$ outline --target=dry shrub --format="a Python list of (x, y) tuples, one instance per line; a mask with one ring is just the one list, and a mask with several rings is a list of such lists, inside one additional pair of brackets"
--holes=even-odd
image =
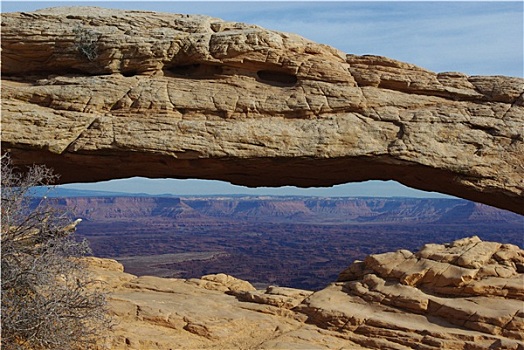
[(48, 204), (45, 198), (36, 199), (30, 195), (34, 186), (43, 186), (53, 182), (56, 177), (50, 170), (42, 166), (33, 166), (23, 173), (17, 171), (12, 167), (9, 156), (3, 155), (1, 166), (1, 276), (2, 348), (6, 350), (17, 349), (96, 349), (101, 337), (107, 332), (110, 322), (107, 316), (105, 295), (85, 268), (80, 258), (90, 252), (86, 241), (78, 241), (73, 238), (74, 226), (68, 213), (58, 211)]

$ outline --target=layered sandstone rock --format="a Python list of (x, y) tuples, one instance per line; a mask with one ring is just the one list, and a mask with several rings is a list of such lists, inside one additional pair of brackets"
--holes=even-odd
[(188, 280), (132, 276), (123, 272), (119, 263), (93, 258), (90, 262), (91, 270), (110, 287), (109, 307), (115, 320), (115, 329), (107, 341), (111, 349), (404, 349), (522, 349), (524, 345), (524, 278), (523, 273), (524, 251), (517, 246), (481, 241), (475, 236), (444, 245), (428, 244), (415, 254), (405, 250), (368, 256), (364, 261), (357, 261), (341, 273), (338, 281), (317, 292), (273, 286), (257, 291), (248, 283), (223, 274)]
[(61, 174), (60, 182), (92, 181), (133, 176), (220, 179), (249, 186), (323, 186), (372, 179), (394, 179), (412, 187), (443, 192), (523, 213), (524, 114), (523, 79), (504, 77), (471, 77), (458, 73), (434, 73), (419, 67), (382, 57), (347, 55), (331, 47), (314, 43), (296, 35), (271, 31), (252, 25), (224, 21), (210, 17), (73, 7), (43, 10), (31, 13), (2, 13), (2, 150), (10, 150), (16, 164), (46, 163)]
[[(284, 349), (327, 348), (348, 346), (353, 349), (362, 349), (358, 344), (339, 339), (336, 332), (322, 329), (305, 323), (307, 316), (288, 310), (289, 305), (280, 306), (270, 302), (242, 302), (233, 295), (237, 294), (254, 293), (248, 282), (238, 280), (226, 275), (208, 276), (201, 280), (166, 279), (155, 277), (135, 277), (124, 273), (113, 265), (96, 263), (99, 259), (93, 258), (94, 263), (90, 269), (110, 287), (109, 307), (115, 326), (104, 345), (112, 349), (229, 349)], [(312, 292), (273, 288), (269, 295), (274, 299), (292, 297), (299, 302)], [(241, 288), (231, 288), (232, 280), (234, 285), (243, 284)]]

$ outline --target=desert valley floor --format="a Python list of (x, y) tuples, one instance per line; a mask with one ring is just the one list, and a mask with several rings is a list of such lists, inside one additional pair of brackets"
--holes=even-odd
[(459, 199), (369, 198), (252, 197), (76, 197), (58, 199), (56, 204), (72, 209), (75, 216), (84, 219), (77, 229), (78, 235), (89, 240), (95, 256), (115, 258), (125, 266), (126, 271), (138, 275), (153, 275), (163, 277), (191, 278), (216, 273), (224, 273), (246, 280), (261, 288), (271, 285), (277, 285), (312, 290), (319, 290), (336, 279), (338, 274), (356, 259), (362, 259), (369, 254), (381, 253), (400, 249), (417, 250), (427, 243), (443, 243), (477, 234), (481, 239), (522, 246), (524, 218), (514, 213)]

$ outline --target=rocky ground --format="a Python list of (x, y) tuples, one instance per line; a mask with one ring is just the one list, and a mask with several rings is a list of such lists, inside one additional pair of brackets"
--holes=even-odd
[(224, 274), (211, 275), (196, 279), (166, 279), (155, 277), (137, 277), (123, 272), (123, 266), (113, 260), (89, 258), (89, 267), (105, 284), (110, 292), (109, 307), (116, 325), (106, 343), (113, 349), (524, 349), (524, 252), (519, 246), (482, 241), (474, 236), (443, 245), (428, 244), (415, 254), (406, 250), (369, 256), (363, 261), (356, 261), (340, 274), (338, 280), (322, 290), (316, 292), (273, 286), (258, 291), (249, 283)]

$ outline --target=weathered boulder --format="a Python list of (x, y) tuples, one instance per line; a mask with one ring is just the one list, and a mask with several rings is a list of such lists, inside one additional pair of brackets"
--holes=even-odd
[(292, 309), (301, 303), (306, 297), (310, 296), (313, 292), (304, 290), (275, 286), (269, 286), (266, 290), (244, 291), (233, 293), (239, 300), (243, 301), (276, 306), (285, 309)]
[[(427, 245), (415, 254), (405, 251), (368, 256), (364, 262), (357, 262), (341, 274), (338, 281), (317, 292), (273, 286), (257, 291), (248, 283), (223, 274), (188, 280), (151, 277), (137, 277), (124, 273), (117, 263), (93, 258), (89, 259), (90, 269), (109, 291), (109, 308), (116, 325), (106, 341), (111, 349), (249, 349), (427, 349), (522, 349), (524, 345), (524, 275), (515, 268), (524, 258), (524, 251), (516, 246), (480, 241), (476, 236), (444, 245)], [(475, 267), (462, 267), (473, 262), (478, 262)], [(505, 270), (503, 276), (498, 273), (499, 269)], [(497, 247), (494, 251), (483, 247)]]
[(502, 335), (523, 341), (524, 319), (524, 277), (518, 267), (524, 262), (524, 251), (517, 246), (492, 242), (484, 242), (475, 236), (444, 245), (436, 244), (426, 244), (416, 255), (404, 250), (395, 252), (367, 256), (364, 262), (356, 262), (340, 274), (338, 281), (346, 283), (333, 287), (347, 292), (352, 297), (390, 308), (408, 311), (431, 318), (436, 317), (445, 322), (469, 329), (496, 335)]
[(368, 179), (395, 180), (415, 188), (443, 192), (523, 213), (524, 113), (523, 78), (470, 76), (459, 73), (434, 73), (419, 67), (383, 57), (347, 55), (333, 48), (312, 42), (296, 35), (277, 32), (250, 25), (201, 16), (74, 7), (42, 10), (30, 13), (2, 13), (2, 147), (10, 151), (16, 164), (46, 163), (61, 174), (60, 182), (91, 181), (135, 176), (216, 179), (249, 186), (325, 186)]

